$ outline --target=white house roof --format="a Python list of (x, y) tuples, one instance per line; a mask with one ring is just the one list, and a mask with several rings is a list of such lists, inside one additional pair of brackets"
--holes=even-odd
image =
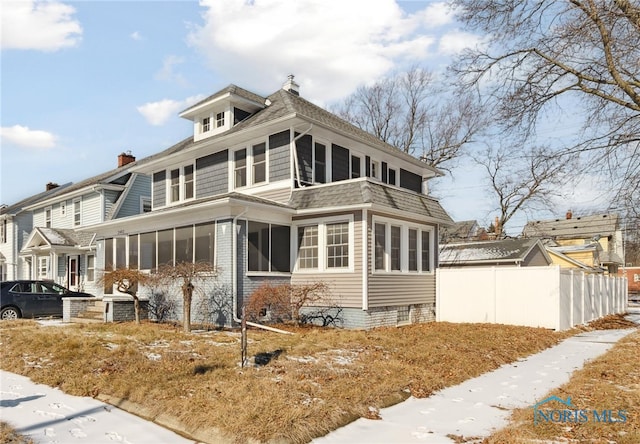
[(523, 230), (523, 236), (528, 237), (549, 237), (562, 239), (581, 238), (590, 238), (598, 236), (604, 237), (614, 235), (619, 229), (619, 218), (617, 214), (597, 214), (599, 215), (581, 216), (561, 219), (541, 220), (533, 221), (526, 224)]
[(494, 241), (484, 241), (450, 244), (443, 245), (440, 250), (439, 262), (443, 265), (482, 265), (502, 263), (511, 263), (515, 264), (522, 263), (532, 251), (533, 249), (538, 248), (547, 259), (548, 264), (552, 262), (539, 239), (505, 239)]

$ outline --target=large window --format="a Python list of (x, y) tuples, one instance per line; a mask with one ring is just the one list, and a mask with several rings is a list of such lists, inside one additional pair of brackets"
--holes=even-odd
[(214, 266), (215, 227), (215, 223), (199, 224), (195, 226), (195, 256), (194, 258), (195, 262), (206, 262)]
[(352, 224), (347, 221), (337, 221), (330, 220), (297, 227), (297, 269), (303, 271), (324, 271), (329, 270), (336, 271), (340, 269), (349, 269), (353, 265), (351, 257), (353, 256), (353, 241)]
[(127, 260), (126, 238), (120, 237), (115, 239), (115, 269), (122, 268), (126, 268), (127, 266), (126, 260)]
[(373, 260), (374, 264), (374, 270), (382, 272), (388, 271), (401, 272), (431, 272), (431, 259), (432, 255), (431, 248), (431, 231), (395, 221), (378, 218), (374, 218)]
[(318, 269), (318, 228), (317, 224), (312, 226), (298, 227), (298, 267), (301, 269)]
[(158, 266), (169, 265), (173, 265), (173, 230), (171, 229), (166, 230), (158, 231), (157, 236), (157, 256)]
[(194, 169), (193, 165), (186, 165), (183, 167), (174, 169), (169, 172), (169, 201), (172, 203), (194, 198)]
[(327, 238), (326, 242), (327, 254), (327, 268), (344, 268), (349, 266), (349, 223), (336, 223), (327, 225)]
[(390, 248), (391, 260), (391, 270), (397, 271), (401, 271), (401, 228), (398, 226), (391, 226), (391, 244)]
[(139, 265), (139, 255), (138, 251), (139, 241), (138, 243), (139, 238), (138, 235), (129, 235), (129, 245), (128, 252), (129, 250), (128, 259), (128, 264), (129, 268), (134, 269), (138, 269)]
[(261, 272), (290, 272), (290, 227), (259, 222), (248, 221), (248, 271)]
[(140, 251), (139, 255), (140, 259), (140, 269), (144, 270), (148, 270), (155, 269), (157, 264), (156, 259), (156, 232), (146, 233), (140, 234), (139, 243), (140, 241)]
[(194, 257), (193, 254), (193, 226), (190, 226), (175, 228), (175, 263), (188, 262), (193, 262)]

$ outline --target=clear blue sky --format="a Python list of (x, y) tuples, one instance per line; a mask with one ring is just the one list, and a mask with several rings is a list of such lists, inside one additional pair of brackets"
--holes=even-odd
[[(362, 84), (417, 63), (433, 71), (441, 70), (455, 53), (480, 38), (462, 30), (441, 1), (352, 0), (294, 0), (110, 1), (51, 2), (3, 0), (0, 4), (2, 34), (1, 73), (1, 203), (10, 204), (44, 190), (46, 182), (76, 182), (116, 167), (117, 155), (128, 150), (139, 159), (162, 150), (192, 134), (190, 122), (176, 115), (188, 105), (232, 83), (263, 95), (277, 90), (292, 72), (304, 97), (322, 106), (343, 98)], [(456, 220), (473, 219), (492, 220), (492, 209), (477, 175), (465, 173), (438, 185), (444, 206)]]

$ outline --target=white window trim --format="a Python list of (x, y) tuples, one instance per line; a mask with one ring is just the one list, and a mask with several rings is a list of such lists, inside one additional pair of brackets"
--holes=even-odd
[[(434, 227), (427, 225), (417, 224), (405, 221), (377, 216), (373, 216), (372, 220), (373, 234), (370, 245), (371, 257), (371, 272), (375, 274), (423, 274), (427, 275), (434, 274), (434, 260), (435, 246), (433, 242), (434, 238)], [(375, 269), (375, 223), (385, 225), (385, 230), (384, 269)], [(400, 270), (391, 270), (391, 226), (399, 226), (401, 229), (401, 246), (400, 251), (401, 255), (400, 259), (401, 265)], [(409, 229), (417, 230), (417, 270), (409, 270)], [(430, 249), (429, 254), (430, 266), (430, 270), (422, 271), (422, 235), (423, 231), (428, 232)]]
[[(252, 187), (262, 187), (270, 183), (269, 177), (270, 173), (270, 151), (268, 138), (257, 138), (247, 143), (233, 148), (229, 150), (228, 168), (229, 172), (229, 190), (246, 189)], [(254, 171), (254, 162), (253, 147), (262, 143), (265, 143), (265, 180), (257, 183), (255, 182)], [(235, 186), (235, 153), (242, 150), (246, 150), (246, 185), (238, 187)]]
[[(294, 263), (293, 272), (301, 274), (334, 273), (354, 273), (355, 251), (355, 225), (353, 215), (342, 215), (330, 217), (313, 219), (308, 219), (301, 221), (296, 221), (292, 224), (291, 229), (292, 237), (291, 241), (292, 249), (292, 256)], [(342, 222), (348, 223), (348, 229), (349, 243), (348, 247), (349, 261), (348, 267), (338, 268), (331, 268), (327, 267), (327, 243), (326, 239), (327, 233), (327, 225)], [(299, 227), (309, 226), (312, 225), (318, 225), (318, 268), (300, 268), (298, 258), (298, 240), (297, 235)]]
[(53, 210), (52, 206), (49, 206), (44, 208), (44, 226), (49, 228), (52, 226), (53, 222)]
[[(196, 170), (195, 163), (187, 163), (177, 167), (171, 167), (166, 169), (165, 174), (165, 186), (166, 206), (176, 205), (184, 202), (194, 200), (196, 195)], [(193, 177), (192, 181), (193, 185), (193, 196), (189, 198), (185, 198), (185, 183), (186, 185), (184, 169), (189, 166), (193, 166)], [(175, 202), (171, 200), (171, 191), (172, 183), (171, 172), (174, 170), (179, 170), (179, 180), (178, 185), (179, 189), (178, 198)], [(140, 203), (142, 213), (142, 199), (146, 198), (150, 199), (149, 197), (143, 196)]]
[[(73, 226), (81, 226), (82, 224), (82, 200), (79, 198), (75, 199), (74, 199), (72, 204), (73, 206)], [(78, 209), (79, 219), (78, 223), (76, 223), (76, 204), (78, 205)]]
[[(49, 272), (49, 257), (47, 256), (38, 256), (37, 259), (37, 269), (36, 273), (38, 279), (44, 279), (48, 278)], [(44, 264), (44, 275), (42, 272), (42, 268), (41, 264)]]

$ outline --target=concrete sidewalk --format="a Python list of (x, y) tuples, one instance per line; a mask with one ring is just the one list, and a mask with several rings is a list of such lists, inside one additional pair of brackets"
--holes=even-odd
[(371, 420), (363, 418), (313, 441), (318, 444), (355, 443), (455, 443), (447, 435), (474, 437), (479, 442), (493, 431), (506, 426), (512, 409), (532, 406), (548, 393), (568, 381), (572, 373), (583, 366), (585, 362), (603, 354), (619, 340), (636, 330), (627, 329), (623, 330), (601, 330), (583, 333), (567, 339), (557, 345), (539, 353), (467, 381), (459, 385), (442, 390), (428, 398), (418, 399), (413, 397), (404, 402), (380, 411), (381, 420)]

